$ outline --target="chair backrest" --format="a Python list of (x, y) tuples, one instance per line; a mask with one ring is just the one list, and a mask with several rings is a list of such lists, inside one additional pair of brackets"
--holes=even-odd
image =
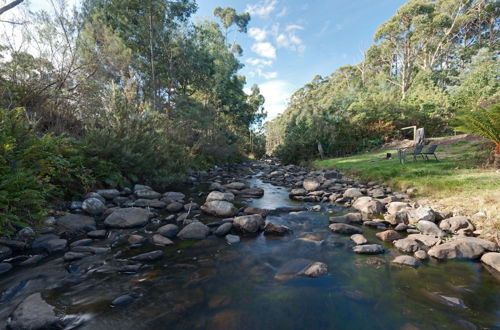
[(424, 146), (424, 145), (419, 144), (418, 146), (417, 144), (413, 153), (414, 154), (419, 154), (421, 153)]
[(435, 144), (430, 146), (429, 146), (428, 150), (425, 152), (430, 153), (434, 153), (436, 149), (436, 148), (439, 146)]

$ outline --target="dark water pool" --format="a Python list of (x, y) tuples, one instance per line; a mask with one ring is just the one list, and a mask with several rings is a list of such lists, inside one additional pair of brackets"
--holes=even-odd
[[(285, 224), (294, 230), (293, 235), (284, 238), (244, 237), (239, 245), (228, 246), (223, 239), (214, 237), (198, 242), (177, 242), (174, 247), (165, 248), (166, 257), (136, 274), (121, 274), (116, 272), (116, 258), (98, 257), (83, 260), (74, 264), (74, 268), (65, 268), (58, 258), (32, 269), (19, 271), (13, 276), (0, 280), (0, 290), (20, 285), (18, 296), (0, 306), (0, 314), (4, 319), (19, 299), (31, 291), (42, 290), (44, 298), (64, 314), (79, 315), (84, 321), (80, 329), (387, 329), (467, 329), (475, 327), (482, 329), (500, 328), (500, 282), (477, 262), (451, 261), (440, 263), (428, 261), (417, 269), (392, 265), (390, 261), (399, 253), (386, 245), (386, 254), (375, 256), (354, 255), (349, 237), (331, 233), (327, 228), (329, 215), (345, 211), (341, 208), (331, 207), (323, 212), (302, 211), (269, 216), (267, 220), (280, 224)], [(303, 258), (326, 263), (329, 271), (327, 276), (315, 279), (299, 278), (283, 281), (275, 279), (276, 270), (288, 261)], [(252, 179), (251, 184), (264, 188), (266, 193), (262, 199), (249, 200), (248, 205), (270, 209), (300, 205), (288, 200), (287, 190)], [(111, 307), (110, 302), (119, 295), (136, 292), (140, 297), (126, 306)], [(307, 233), (324, 241), (321, 243), (304, 243), (295, 239)], [(378, 243), (373, 230), (363, 228), (364, 234), (371, 242)], [(125, 255), (140, 253), (135, 251), (124, 251)]]

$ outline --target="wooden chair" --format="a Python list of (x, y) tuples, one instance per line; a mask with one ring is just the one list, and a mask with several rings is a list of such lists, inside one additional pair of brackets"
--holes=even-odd
[(417, 156), (420, 155), (424, 161), (425, 159), (425, 158), (422, 152), (424, 145), (420, 144), (418, 145), (416, 145), (414, 151), (412, 153), (414, 162), (415, 161), (416, 161)]

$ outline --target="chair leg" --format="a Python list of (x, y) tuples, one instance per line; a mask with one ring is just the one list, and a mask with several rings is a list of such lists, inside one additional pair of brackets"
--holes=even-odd
[(437, 162), (438, 161), (439, 161), (435, 153), (433, 154)]

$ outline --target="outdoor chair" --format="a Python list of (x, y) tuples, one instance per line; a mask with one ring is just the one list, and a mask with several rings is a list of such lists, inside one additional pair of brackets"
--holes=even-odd
[(426, 160), (429, 160), (428, 155), (433, 155), (438, 162), (438, 159), (435, 153), (436, 148), (439, 146), (435, 144), (434, 145), (430, 145), (426, 152), (421, 152), (422, 155), (425, 156)]
[(413, 160), (416, 161), (417, 156), (421, 156), (424, 161), (425, 159), (425, 158), (422, 152), (424, 145), (416, 145), (414, 151), (412, 152)]

